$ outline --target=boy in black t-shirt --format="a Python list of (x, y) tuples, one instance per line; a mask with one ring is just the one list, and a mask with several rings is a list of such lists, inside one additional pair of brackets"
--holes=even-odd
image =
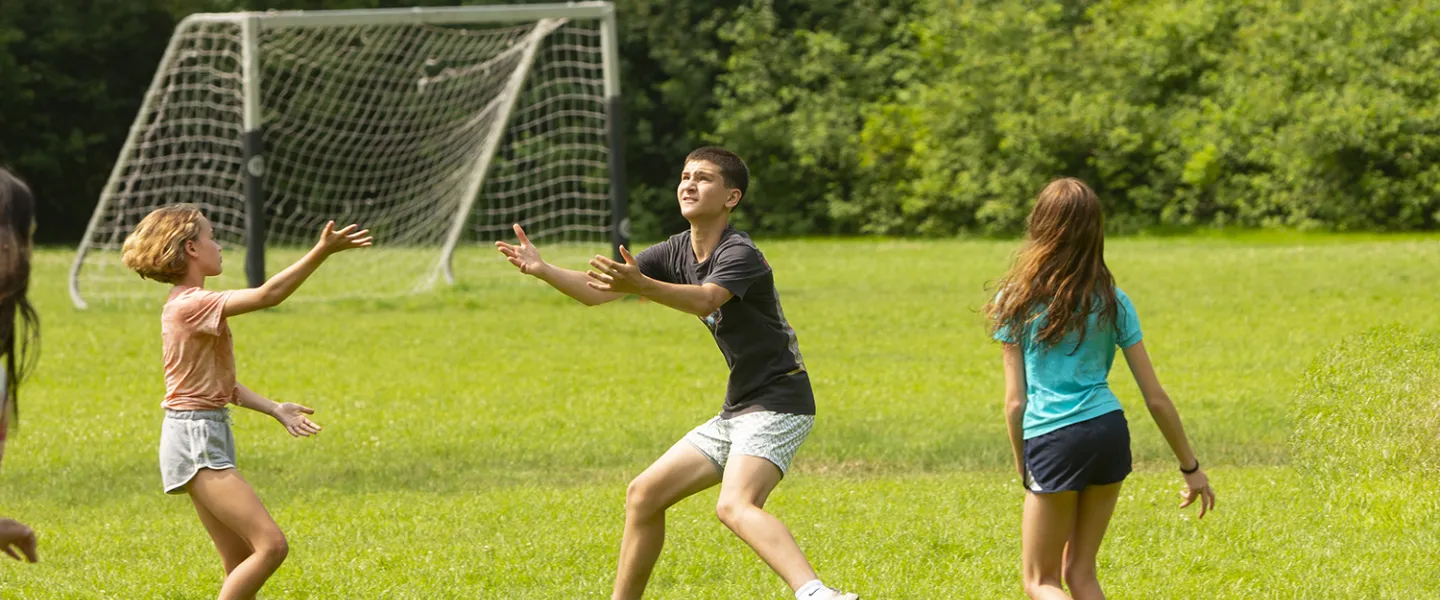
[(770, 266), (748, 236), (728, 225), (729, 215), (743, 197), (748, 184), (748, 170), (739, 156), (720, 148), (706, 146), (687, 155), (677, 191), (681, 212), (692, 228), (634, 256), (622, 247), (623, 263), (597, 256), (586, 273), (559, 268), (544, 262), (519, 225), (514, 226), (519, 245), (497, 242), (498, 249), (523, 273), (538, 277), (569, 296), (592, 307), (633, 293), (700, 318), (711, 331), (731, 371), (721, 413), (693, 430), (628, 485), (626, 500), (626, 523), (612, 600), (640, 599), (664, 543), (665, 510), (684, 498), (720, 483), (718, 518), (755, 551), (804, 600), (858, 600), (858, 596), (824, 587), (784, 524), (761, 508), (788, 468), (795, 451), (807, 436), (814, 422), (814, 398), (796, 338), (781, 309)]

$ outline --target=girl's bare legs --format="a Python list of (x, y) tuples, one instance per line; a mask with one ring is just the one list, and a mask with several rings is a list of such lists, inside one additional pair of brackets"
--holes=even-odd
[(1067, 600), (1071, 597), (1063, 591), (1061, 576), (1066, 545), (1074, 530), (1076, 518), (1078, 493), (1071, 491), (1044, 494), (1027, 493), (1024, 504), (1022, 528), (1022, 569), (1025, 593), (1033, 600)]
[(192, 495), (191, 498), (196, 510), (197, 514), (204, 525), (222, 559), (224, 570), (227, 576), (240, 564), (254, 552), (246, 541), (219, 521), (211, 512)]
[(1064, 582), (1075, 600), (1104, 600), (1104, 595), (1097, 577), (1096, 562), (1098, 551), (1115, 508), (1122, 483), (1087, 487), (1079, 493), (1074, 527), (1066, 547), (1064, 559)]
[[(219, 596), (220, 600), (244, 600), (252, 598), (288, 556), (288, 544), (285, 537), (246, 480), (234, 469), (217, 470), (201, 469), (188, 485), (188, 491), (225, 562), (228, 573)], [(243, 542), (249, 554), (242, 557), (240, 547)], [(216, 528), (225, 530), (216, 536)]]

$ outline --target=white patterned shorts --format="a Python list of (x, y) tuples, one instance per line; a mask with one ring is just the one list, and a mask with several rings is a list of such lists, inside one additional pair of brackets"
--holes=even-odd
[(769, 460), (781, 470), (783, 476), (788, 470), (796, 451), (806, 438), (813, 427), (814, 416), (760, 411), (740, 415), (727, 420), (717, 416), (689, 432), (683, 439), (695, 447), (713, 463), (722, 474), (730, 457), (738, 455), (756, 456)]

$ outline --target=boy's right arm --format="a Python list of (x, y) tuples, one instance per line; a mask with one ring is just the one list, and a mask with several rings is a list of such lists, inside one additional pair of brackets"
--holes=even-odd
[(537, 277), (568, 296), (589, 306), (599, 305), (624, 297), (626, 294), (595, 290), (587, 284), (588, 278), (585, 273), (557, 267), (543, 261), (538, 251), (528, 238), (520, 225), (516, 224), (513, 228), (520, 243), (516, 245), (500, 241), (496, 242), (497, 249), (514, 265), (523, 273)]
[(330, 255), (347, 249), (371, 246), (372, 241), (368, 230), (357, 230), (359, 226), (352, 224), (338, 231), (334, 230), (334, 222), (330, 221), (325, 226), (320, 239), (310, 252), (294, 264), (270, 278), (259, 287), (232, 291), (227, 299), (222, 314), (225, 318), (276, 306), (290, 296)]

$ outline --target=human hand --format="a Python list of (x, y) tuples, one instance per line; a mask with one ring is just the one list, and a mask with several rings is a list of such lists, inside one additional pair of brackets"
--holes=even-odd
[(327, 221), (315, 248), (328, 255), (351, 249), (371, 246), (374, 238), (369, 236), (369, 229), (359, 230), (359, 224), (351, 224), (339, 230), (334, 229), (335, 221)]
[(528, 238), (520, 224), (514, 224), (513, 229), (516, 234), (520, 244), (516, 245), (496, 240), (497, 249), (506, 257), (509, 262), (517, 267), (523, 274), (536, 275), (547, 265), (542, 259), (538, 250)]
[(1215, 495), (1203, 470), (1198, 469), (1193, 473), (1183, 475), (1186, 487), (1182, 492), (1183, 503), (1179, 507), (1184, 509), (1200, 499), (1200, 505), (1198, 518), (1202, 519), (1210, 511), (1214, 509), (1215, 503)]
[(634, 258), (625, 247), (621, 245), (620, 252), (624, 262), (617, 262), (607, 257), (598, 255), (589, 262), (594, 270), (587, 271), (589, 287), (601, 291), (631, 294), (643, 294), (651, 280), (641, 272)]
[(278, 404), (275, 409), (273, 415), (293, 437), (306, 437), (318, 433), (322, 428), (308, 419), (305, 415), (314, 414), (314, 410), (295, 403), (286, 402)]
[(0, 549), (16, 560), (22, 560), (21, 553), (25, 560), (32, 563), (38, 562), (37, 543), (34, 531), (29, 527), (11, 519), (0, 519)]

